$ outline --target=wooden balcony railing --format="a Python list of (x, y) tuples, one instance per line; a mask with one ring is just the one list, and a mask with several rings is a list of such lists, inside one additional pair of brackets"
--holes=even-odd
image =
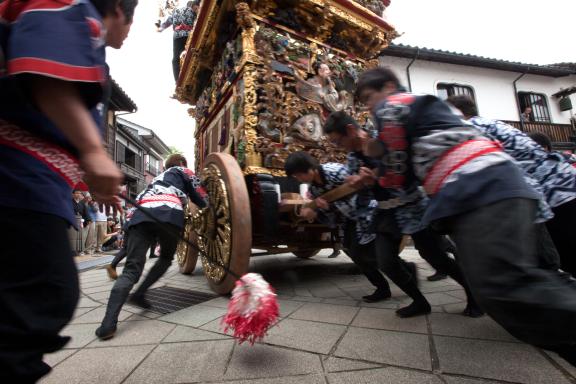
[[(523, 131), (527, 133), (536, 132), (540, 132), (549, 136), (555, 146), (562, 147), (572, 147), (576, 146), (576, 134), (571, 124), (559, 124), (535, 122), (523, 122)], [(506, 123), (522, 130), (521, 122), (517, 121), (503, 121)]]

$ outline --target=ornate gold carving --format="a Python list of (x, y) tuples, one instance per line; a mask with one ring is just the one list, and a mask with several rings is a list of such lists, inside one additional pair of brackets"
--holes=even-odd
[(245, 168), (243, 172), (245, 175), (260, 174), (272, 174), (270, 170), (266, 168), (253, 166), (249, 166)]
[(237, 15), (236, 18), (237, 23), (241, 26), (243, 30), (242, 33), (243, 61), (258, 62), (258, 60), (254, 43), (254, 37), (256, 30), (256, 24), (249, 7), (247, 3), (243, 2), (239, 2), (236, 6)]
[(366, 69), (370, 69), (377, 68), (379, 65), (379, 61), (376, 57), (376, 59), (373, 59), (366, 62)]
[(227, 188), (219, 170), (215, 164), (210, 164), (202, 171), (202, 179), (207, 191), (209, 202), (208, 207), (198, 211), (192, 218), (193, 226), (198, 236), (198, 244), (203, 268), (207, 277), (215, 283), (221, 282), (226, 276), (226, 272), (220, 267), (209, 261), (214, 260), (226, 267), (230, 267), (232, 237), (230, 203)]
[[(177, 262), (181, 266), (185, 264), (188, 253), (189, 245), (188, 243), (183, 241), (179, 241), (177, 247), (175, 254)], [(183, 235), (184, 239), (189, 239), (191, 231), (193, 230), (194, 226), (192, 219), (192, 215), (189, 207), (187, 204), (185, 211), (185, 223)]]
[(257, 125), (258, 119), (256, 107), (257, 101), (256, 84), (257, 70), (255, 64), (258, 60), (254, 43), (255, 29), (256, 25), (248, 4), (244, 2), (239, 2), (236, 6), (238, 24), (242, 27), (242, 39), (243, 61), (245, 62), (243, 79), (244, 81), (244, 105), (243, 109), (244, 121), (244, 130), (246, 145), (246, 161), (245, 166), (262, 166), (261, 156), (256, 152), (254, 147), (256, 143), (257, 133)]
[(258, 119), (256, 107), (257, 103), (256, 82), (256, 66), (251, 63), (247, 63), (245, 67), (243, 79), (244, 79), (244, 131), (246, 143), (246, 166), (262, 166), (261, 156), (255, 152), (255, 146), (257, 139), (257, 125)]
[(355, 17), (348, 12), (341, 9), (335, 6), (331, 5), (329, 7), (330, 12), (336, 15), (354, 25), (367, 30), (371, 30), (372, 28), (372, 24), (366, 22), (356, 17)]

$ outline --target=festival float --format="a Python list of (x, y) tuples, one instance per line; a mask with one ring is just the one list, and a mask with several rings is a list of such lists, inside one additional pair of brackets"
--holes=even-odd
[(181, 273), (192, 273), (200, 255), (205, 276), (213, 290), (221, 294), (230, 293), (236, 279), (217, 264), (223, 265), (241, 276), (248, 271), (250, 257), (290, 252), (301, 258), (313, 257), (323, 248), (332, 247), (331, 228), (323, 224), (303, 222), (298, 216), (298, 208), (306, 203), (304, 187), (286, 176), (283, 170), (285, 160), (291, 152), (305, 150), (321, 162), (344, 162), (347, 155), (322, 136), (322, 124), (331, 112), (344, 110), (356, 117), (362, 124), (369, 124), (368, 112), (355, 102), (353, 96), (358, 76), (365, 68), (376, 65), (379, 54), (398, 34), (383, 16), (389, 0), (262, 0), (246, 1), (224, 0), (202, 0), (196, 24), (189, 37), (176, 90), (179, 101), (190, 104), (189, 113), (196, 121), (195, 137), (196, 149), (195, 167), (209, 194), (209, 207), (201, 210), (188, 206), (185, 234), (197, 247), (181, 242), (176, 253)]

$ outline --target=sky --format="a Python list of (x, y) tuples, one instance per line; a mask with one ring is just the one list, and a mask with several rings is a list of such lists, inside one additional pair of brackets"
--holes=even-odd
[[(534, 64), (547, 64), (561, 62), (576, 62), (575, 35), (573, 20), (576, 15), (576, 1), (572, 0), (393, 0), (386, 12), (387, 19), (402, 35), (393, 42), (423, 47), (447, 50), (494, 58)], [(122, 49), (118, 51), (108, 48), (108, 61), (114, 78), (138, 106), (138, 113), (122, 116), (133, 122), (154, 130), (166, 144), (180, 150), (191, 160), (194, 155), (194, 120), (186, 114), (188, 106), (170, 98), (174, 90), (174, 83), (171, 66), (172, 52), (172, 30), (156, 33), (157, 2), (153, 0), (140, 0), (131, 32)]]

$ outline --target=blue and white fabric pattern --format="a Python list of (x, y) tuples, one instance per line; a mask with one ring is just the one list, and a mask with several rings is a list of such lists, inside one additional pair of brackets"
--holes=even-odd
[[(398, 226), (403, 234), (412, 234), (423, 229), (422, 219), (428, 203), (428, 199), (424, 192), (420, 191), (420, 197), (412, 201), (394, 209), (394, 213)], [(358, 174), (361, 167), (365, 167), (374, 168), (374, 163), (369, 164), (370, 159), (366, 159), (361, 153), (353, 152), (349, 152), (347, 159), (348, 169), (351, 174)], [(359, 207), (366, 205), (366, 202), (374, 198), (373, 193), (359, 193), (357, 203)], [(401, 198), (407, 195), (405, 191), (388, 189), (386, 194), (393, 198)]]
[[(357, 238), (360, 244), (367, 244), (374, 240), (375, 236), (370, 230), (373, 212), (377, 205), (376, 201), (372, 200), (366, 205), (362, 207), (358, 207), (358, 194), (332, 202), (331, 205), (343, 216), (348, 219), (356, 222), (356, 226)], [(316, 198), (331, 190), (344, 184), (350, 173), (348, 169), (345, 165), (338, 163), (327, 163), (321, 165), (322, 175), (324, 181), (323, 185), (311, 184), (309, 191), (313, 198)]]
[(531, 139), (523, 132), (503, 122), (479, 117), (473, 117), (468, 121), (487, 135), (501, 142), (506, 152), (511, 155), (526, 174), (537, 181), (536, 190), (542, 192), (547, 203), (553, 208), (568, 202), (576, 198), (576, 169), (561, 154), (547, 151)]

